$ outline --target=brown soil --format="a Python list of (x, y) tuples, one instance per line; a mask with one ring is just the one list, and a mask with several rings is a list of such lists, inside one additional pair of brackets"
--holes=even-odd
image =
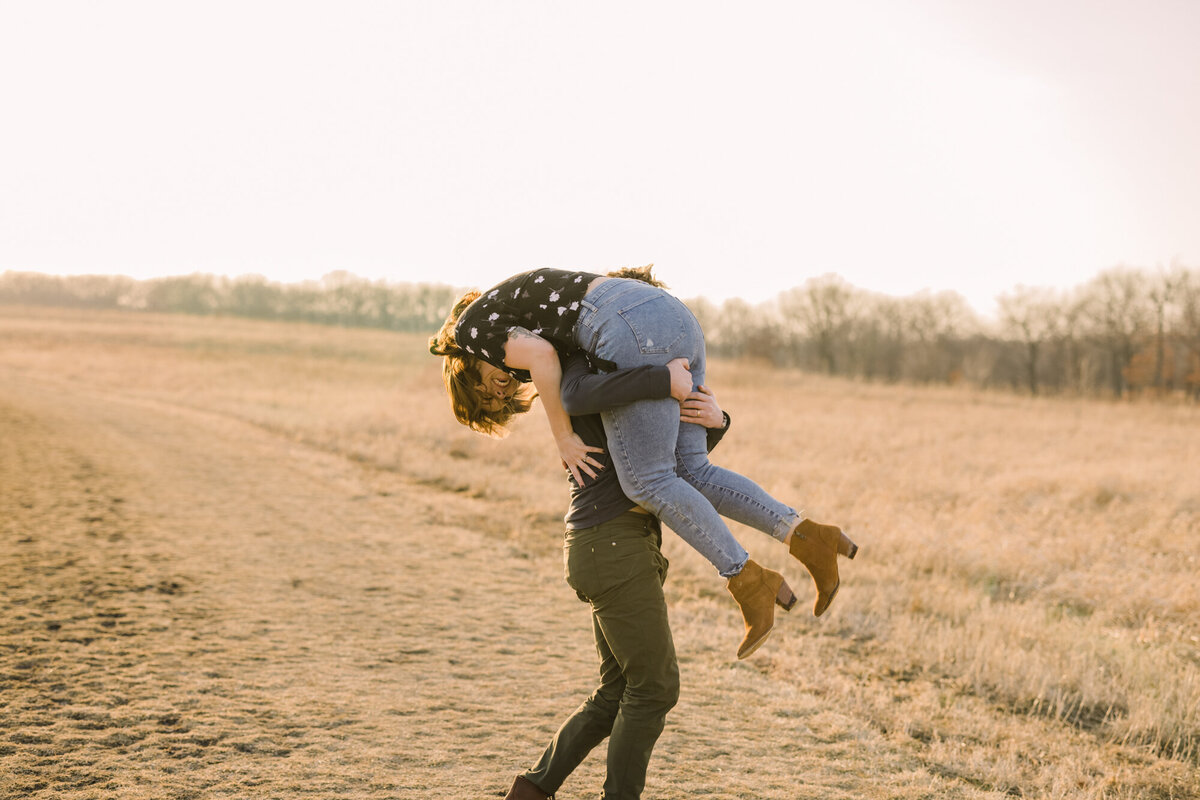
[(0, 631), (0, 797), (492, 797), (530, 755), (556, 712), (569, 707), (589, 676), (591, 649), (580, 641), (586, 608), (551, 585), (557, 576), (476, 534), (465, 525), (485, 511), (456, 498), (457, 514), (448, 516), (439, 498), (235, 421), (181, 408), (63, 391), (64, 387), (12, 379), (0, 388), (0, 524), (4, 621)]

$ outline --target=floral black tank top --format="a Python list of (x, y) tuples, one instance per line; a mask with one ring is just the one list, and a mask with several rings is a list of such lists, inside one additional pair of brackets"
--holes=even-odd
[(462, 349), (504, 371), (521, 382), (530, 382), (529, 371), (510, 368), (504, 364), (505, 348), (509, 333), (513, 328), (520, 327), (551, 342), (559, 352), (565, 354), (577, 348), (574, 341), (573, 330), (579, 316), (580, 304), (591, 281), (601, 275), (593, 273), (545, 268), (515, 275), (482, 294), (463, 311), (455, 329), (455, 340)]

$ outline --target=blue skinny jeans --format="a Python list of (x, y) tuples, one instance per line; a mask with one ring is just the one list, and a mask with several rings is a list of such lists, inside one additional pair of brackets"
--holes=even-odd
[[(709, 463), (705, 431), (701, 425), (679, 422), (679, 403), (672, 398), (637, 402), (602, 413), (609, 450), (623, 490), (629, 498), (659, 518), (714, 565), (722, 577), (731, 577), (742, 570), (749, 556), (722, 519), (722, 515), (783, 540), (802, 518), (794, 509), (768, 495), (760, 486), (739, 474)], [(664, 365), (678, 357), (688, 358), (694, 386), (705, 383), (705, 338), (698, 322), (683, 303), (665, 291), (641, 281), (613, 278), (602, 283), (584, 297), (575, 331), (576, 343), (586, 352), (624, 368), (646, 365)]]

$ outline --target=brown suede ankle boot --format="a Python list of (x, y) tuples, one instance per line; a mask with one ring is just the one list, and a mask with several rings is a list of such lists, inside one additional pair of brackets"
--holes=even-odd
[(522, 775), (518, 775), (515, 779), (513, 785), (505, 799), (506, 800), (553, 800), (553, 795), (548, 795)]
[(819, 524), (805, 518), (795, 529), (789, 547), (791, 554), (809, 570), (817, 590), (817, 596), (813, 610), (814, 616), (821, 616), (827, 609), (835, 597), (840, 586), (837, 558), (839, 554), (851, 559), (855, 558), (858, 548), (837, 526)]
[(737, 659), (744, 659), (754, 652), (765, 640), (774, 625), (774, 607), (777, 603), (786, 610), (790, 610), (796, 603), (796, 598), (781, 574), (762, 567), (750, 559), (739, 573), (728, 579), (728, 589), (741, 609), (744, 619), (746, 631), (737, 651)]

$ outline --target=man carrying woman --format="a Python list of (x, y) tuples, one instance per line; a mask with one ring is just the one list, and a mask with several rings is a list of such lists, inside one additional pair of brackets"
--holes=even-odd
[[(585, 354), (578, 352), (565, 361), (561, 397), (574, 429), (596, 459), (595, 478), (581, 482), (568, 473), (572, 493), (567, 513), (564, 555), (568, 583), (592, 609), (593, 632), (600, 660), (600, 685), (560, 727), (536, 765), (516, 777), (506, 800), (545, 800), (551, 797), (591, 750), (609, 738), (604, 800), (635, 800), (642, 795), (651, 752), (679, 695), (679, 674), (663, 591), (668, 562), (661, 552), (662, 531), (658, 519), (639, 508), (623, 493), (609, 456), (600, 411), (640, 400), (670, 398), (673, 388), (691, 387), (691, 378), (680, 359), (663, 366), (638, 367), (603, 375), (594, 373)], [(686, 395), (679, 414), (706, 429), (708, 448), (714, 447), (728, 429), (729, 421), (706, 386)]]

